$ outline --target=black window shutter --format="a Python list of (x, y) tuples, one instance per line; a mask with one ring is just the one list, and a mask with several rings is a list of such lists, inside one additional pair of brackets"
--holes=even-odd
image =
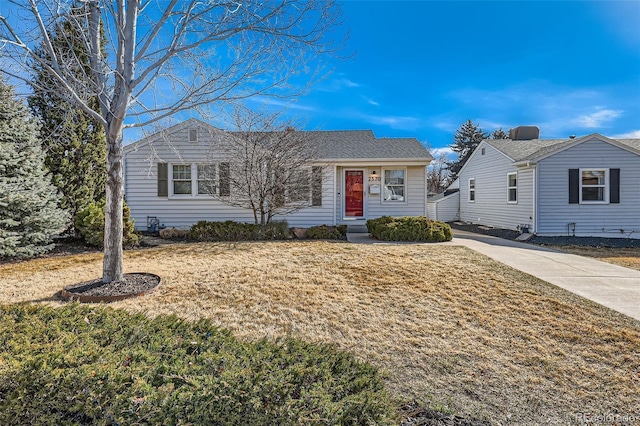
[(164, 197), (168, 196), (168, 163), (157, 163), (157, 193), (158, 197)]
[(230, 196), (230, 165), (227, 161), (223, 163), (220, 163), (219, 168), (219, 196)]
[(322, 167), (313, 166), (312, 169), (312, 206), (322, 206)]
[(569, 204), (579, 204), (579, 169), (569, 169)]
[(616, 204), (620, 203), (620, 169), (610, 169), (610, 192), (609, 199), (610, 203), (614, 203)]

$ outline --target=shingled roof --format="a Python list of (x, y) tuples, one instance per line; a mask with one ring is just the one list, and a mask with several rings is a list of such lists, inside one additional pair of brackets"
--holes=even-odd
[[(406, 160), (430, 162), (433, 158), (427, 149), (415, 138), (376, 138), (371, 130), (308, 131), (296, 131), (301, 136), (300, 141), (311, 145), (315, 158), (323, 160)], [(219, 136), (223, 138), (225, 134), (241, 135), (241, 132), (222, 132)], [(280, 132), (272, 132), (276, 134)]]
[(596, 136), (616, 142), (621, 146), (625, 146), (637, 152), (640, 152), (640, 139), (613, 139), (601, 137), (600, 135), (594, 134), (578, 139), (542, 139), (520, 140), (490, 140), (488, 139), (484, 141), (492, 146), (515, 162), (528, 161), (536, 161), (541, 158), (551, 154), (564, 148), (588, 139), (591, 137)]
[(376, 138), (371, 130), (354, 130), (352, 131), (313, 131), (307, 132), (310, 136), (309, 140), (314, 144), (318, 159), (407, 159), (431, 161), (433, 158), (427, 149), (415, 138)]
[[(429, 163), (433, 158), (427, 149), (415, 138), (376, 138), (371, 130), (346, 130), (324, 131), (297, 131), (309, 137), (302, 138), (313, 145), (314, 157), (320, 160), (376, 160), (380, 161), (389, 160), (405, 160), (422, 163)], [(148, 136), (139, 141), (124, 147), (127, 152), (158, 138), (159, 133), (171, 134), (190, 126), (200, 126), (208, 129), (219, 138), (224, 138), (226, 134), (234, 134), (241, 133), (234, 131), (228, 132), (214, 127), (197, 119), (192, 118), (162, 131)]]

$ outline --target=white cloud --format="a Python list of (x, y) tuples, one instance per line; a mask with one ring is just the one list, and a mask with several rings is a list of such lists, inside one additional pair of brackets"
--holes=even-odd
[(573, 120), (574, 124), (583, 128), (592, 129), (599, 128), (606, 125), (611, 121), (617, 118), (622, 115), (622, 111), (607, 109), (602, 109), (595, 112), (583, 115), (580, 116)]
[(606, 89), (578, 88), (556, 85), (544, 80), (532, 80), (525, 83), (492, 90), (465, 88), (450, 92), (449, 96), (461, 104), (468, 114), (464, 119), (475, 116), (488, 117), (473, 120), (488, 132), (501, 126), (505, 131), (510, 127), (521, 125), (537, 125), (540, 129), (542, 137), (567, 137), (572, 134), (584, 134), (596, 131), (606, 135), (617, 124), (617, 120), (626, 113)]
[(431, 148), (430, 151), (431, 155), (435, 158), (439, 157), (442, 154), (446, 155), (449, 158), (453, 158), (458, 154), (456, 154), (452, 151), (450, 147), (442, 147), (438, 148)]
[(405, 116), (380, 116), (364, 115), (363, 118), (371, 123), (378, 125), (386, 125), (394, 129), (403, 130), (414, 130), (420, 127), (422, 123), (419, 119), (415, 117)]
[(248, 99), (249, 102), (254, 102), (272, 106), (281, 107), (292, 110), (303, 111), (316, 111), (316, 108), (311, 106), (301, 104), (294, 102), (288, 101), (284, 101), (279, 99), (262, 96), (256, 96)]
[(349, 89), (361, 87), (359, 83), (353, 81), (345, 77), (331, 79), (317, 86), (316, 90), (332, 93), (338, 92), (344, 89)]
[(380, 106), (380, 103), (370, 98), (363, 96), (363, 99), (369, 104), (375, 106)]
[(616, 139), (640, 139), (640, 130), (635, 130), (629, 132), (613, 135), (612, 134), (611, 138)]

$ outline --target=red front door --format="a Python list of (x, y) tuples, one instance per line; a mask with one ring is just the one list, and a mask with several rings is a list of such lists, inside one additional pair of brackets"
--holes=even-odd
[(361, 170), (345, 170), (345, 217), (364, 217), (364, 172)]

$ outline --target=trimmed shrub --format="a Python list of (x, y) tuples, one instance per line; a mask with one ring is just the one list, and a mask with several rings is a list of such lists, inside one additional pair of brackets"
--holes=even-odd
[(293, 339), (251, 342), (239, 341), (230, 332), (213, 327), (207, 319), (192, 323), (174, 316), (161, 316), (151, 319), (143, 315), (102, 307), (90, 307), (71, 303), (60, 308), (20, 305), (0, 306), (0, 362), (0, 405), (0, 424), (90, 424), (94, 425), (133, 424), (182, 424), (203, 425), (226, 424), (269, 424), (286, 425), (309, 424), (366, 424), (387, 425), (400, 423), (392, 401), (375, 367), (356, 360), (352, 355), (325, 344), (312, 344)]
[(288, 238), (289, 234), (288, 225), (286, 221), (276, 221), (263, 225), (257, 225), (249, 223), (243, 223), (229, 220), (224, 222), (218, 222), (200, 221), (191, 227), (187, 237), (191, 240), (204, 242), (205, 241), (243, 241), (266, 240), (283, 240)]
[(347, 228), (346, 225), (335, 226), (322, 225), (309, 228), (306, 233), (306, 237), (310, 239), (344, 239), (346, 236), (346, 232)]
[(384, 216), (377, 219), (372, 219), (367, 221), (367, 228), (370, 234), (379, 240), (390, 241), (436, 242), (450, 241), (453, 236), (451, 227), (446, 223), (429, 219), (423, 216), (415, 217), (410, 216), (394, 218), (388, 216)]
[[(104, 198), (99, 201), (93, 202), (78, 212), (75, 219), (75, 226), (80, 232), (87, 244), (98, 247), (103, 247), (104, 243), (105, 209), (106, 203)], [(134, 220), (131, 219), (130, 210), (125, 201), (123, 204), (123, 247), (134, 247), (139, 244), (139, 240), (138, 236), (135, 232)]]

